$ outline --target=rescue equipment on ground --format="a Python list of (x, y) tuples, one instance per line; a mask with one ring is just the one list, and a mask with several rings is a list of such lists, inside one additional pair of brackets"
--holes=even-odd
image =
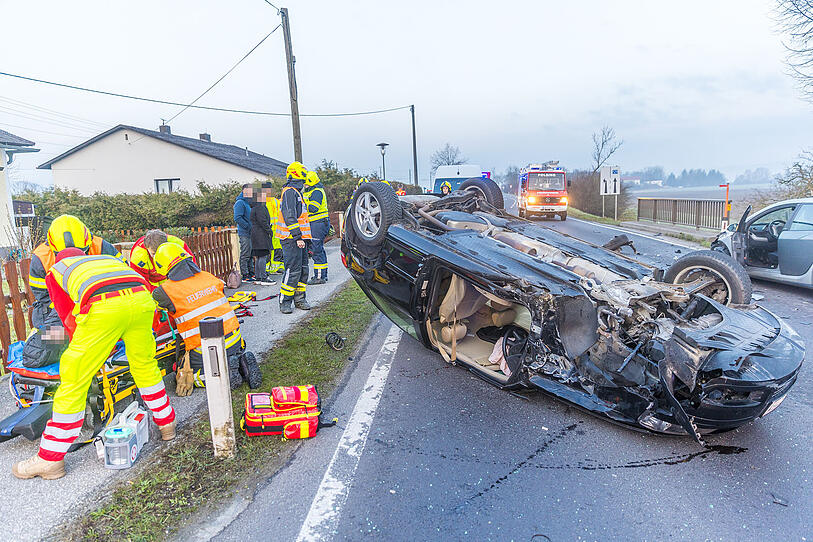
[(345, 344), (346, 338), (341, 336), (335, 332), (330, 332), (325, 336), (326, 344), (334, 350), (339, 351), (343, 349)]
[[(146, 411), (140, 408), (138, 402), (133, 401), (121, 414), (117, 415), (111, 427), (104, 431), (102, 438), (104, 454), (105, 466), (111, 469), (120, 469), (129, 468), (136, 460), (142, 449), (149, 441), (149, 418)], [(135, 442), (135, 449), (132, 447)]]
[(251, 309), (251, 305), (247, 304), (253, 301), (266, 301), (276, 298), (278, 294), (273, 294), (264, 298), (258, 299), (256, 292), (250, 291), (236, 291), (227, 299), (235, 304), (231, 305), (237, 318), (241, 318), (254, 316), (250, 309)]
[(270, 393), (250, 393), (246, 395), (245, 409), (241, 421), (241, 427), (247, 436), (268, 435), (282, 435), (287, 439), (309, 438), (315, 436), (319, 428), (335, 425), (337, 419), (327, 422), (321, 422), (321, 401), (314, 385), (296, 386), (274, 387)]
[(103, 433), (104, 449), (105, 467), (111, 469), (123, 469), (130, 468), (138, 457), (138, 448), (136, 432), (130, 427), (126, 426), (118, 426), (109, 428)]

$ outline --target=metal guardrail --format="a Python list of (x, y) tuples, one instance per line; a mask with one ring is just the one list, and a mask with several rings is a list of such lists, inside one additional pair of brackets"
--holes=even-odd
[(719, 230), (725, 213), (725, 200), (700, 200), (672, 198), (668, 199), (656, 198), (638, 198), (637, 213), (637, 220), (667, 223), (675, 225), (692, 226), (698, 229), (703, 228)]

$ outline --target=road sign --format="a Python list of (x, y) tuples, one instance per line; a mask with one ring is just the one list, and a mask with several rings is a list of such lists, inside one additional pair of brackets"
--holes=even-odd
[(602, 166), (600, 173), (600, 195), (604, 196), (607, 195), (616, 195), (620, 194), (621, 181), (620, 180), (620, 168), (617, 166)]

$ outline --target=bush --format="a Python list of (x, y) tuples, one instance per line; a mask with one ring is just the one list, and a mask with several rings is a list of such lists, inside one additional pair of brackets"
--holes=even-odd
[[(602, 197), (599, 191), (600, 176), (598, 172), (590, 172), (577, 170), (568, 174), (568, 180), (572, 183), (568, 190), (569, 204), (578, 209), (591, 214), (601, 216), (602, 208)], [(629, 204), (630, 198), (625, 187), (622, 182), (621, 191), (618, 199), (619, 217)], [(614, 196), (607, 196), (605, 200), (605, 216), (612, 216), (614, 207)]]
[[(174, 227), (187, 232), (189, 228), (209, 226), (234, 226), (233, 209), (234, 202), (241, 189), (241, 184), (234, 182), (214, 186), (198, 182), (196, 194), (180, 191), (169, 194), (156, 194), (152, 193), (111, 195), (101, 192), (88, 196), (81, 195), (78, 191), (56, 188), (44, 191), (25, 191), (14, 197), (32, 202), (36, 207), (36, 214), (41, 217), (54, 217), (64, 214), (71, 214), (80, 217), (92, 232), (106, 232), (112, 242), (131, 240), (112, 233), (117, 230), (132, 230), (133, 234), (157, 227), (171, 232)], [(343, 211), (348, 205), (361, 176), (355, 170), (348, 168), (340, 169), (332, 162), (324, 160), (316, 170), (325, 188), (330, 212)], [(273, 195), (279, 197), (285, 180), (271, 178)], [(403, 188), (409, 193), (421, 193), (420, 187), (393, 182), (394, 189)]]

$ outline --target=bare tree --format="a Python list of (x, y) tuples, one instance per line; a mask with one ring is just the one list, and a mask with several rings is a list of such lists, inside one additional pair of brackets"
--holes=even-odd
[(597, 172), (607, 161), (623, 144), (623, 140), (617, 140), (614, 129), (606, 125), (601, 128), (600, 132), (592, 133), (593, 147), (591, 156), (593, 165), (593, 173)]
[(447, 142), (444, 147), (435, 152), (431, 157), (432, 172), (434, 173), (439, 166), (448, 165), (457, 165), (467, 163), (467, 158), (463, 157), (459, 148)]
[(813, 101), (813, 0), (776, 0), (776, 18), (780, 31), (787, 35), (787, 40), (784, 44), (787, 51), (787, 64), (801, 91), (806, 99)]

